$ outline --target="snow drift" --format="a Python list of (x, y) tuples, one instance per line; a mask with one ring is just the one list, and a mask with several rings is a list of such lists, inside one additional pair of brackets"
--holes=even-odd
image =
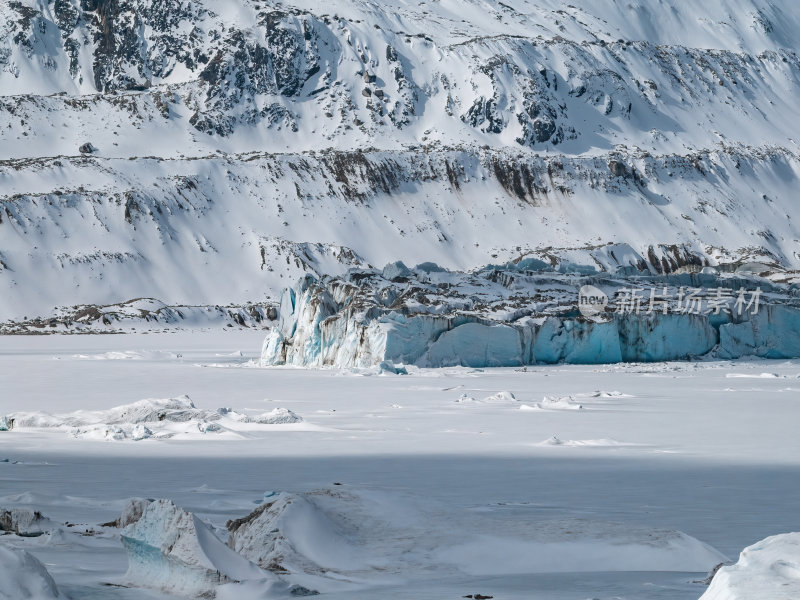
[(351, 590), (353, 584), (370, 587), (422, 577), (487, 574), (656, 570), (706, 571), (726, 558), (713, 548), (683, 533), (588, 520), (541, 521), (520, 524), (511, 531), (489, 512), (477, 519), (470, 511), (451, 515), (454, 520), (443, 524), (440, 511), (446, 509), (423, 499), (373, 491), (333, 488), (299, 493), (273, 492), (251, 514), (228, 521), (226, 546), (204, 522), (165, 499), (147, 504), (141, 516), (120, 533), (131, 564), (126, 581), (182, 594), (233, 597), (234, 592), (256, 588), (277, 595), (301, 595)]
[(314, 495), (280, 493), (246, 517), (228, 522), (227, 526), (230, 532), (229, 545), (238, 552), (263, 568), (279, 573), (298, 573), (315, 576), (325, 576), (329, 570), (343, 571), (360, 569), (369, 559), (368, 553), (358, 547), (358, 541), (349, 539), (344, 526), (331, 519), (314, 501)]
[(227, 522), (230, 546), (261, 567), (288, 578), (307, 583), (322, 591), (334, 589), (338, 582), (356, 579), (377, 584), (389, 578), (424, 573), (514, 574), (519, 573), (661, 570), (706, 571), (726, 558), (713, 548), (681, 532), (649, 529), (588, 520), (548, 521), (519, 525), (515, 531), (500, 531), (490, 514), (483, 513), (480, 524), (460, 515), (451, 515), (455, 523), (442, 524), (437, 511), (442, 508), (429, 505), (421, 498), (413, 499), (366, 491), (329, 489), (298, 494), (281, 493), (274, 496), (248, 516)]

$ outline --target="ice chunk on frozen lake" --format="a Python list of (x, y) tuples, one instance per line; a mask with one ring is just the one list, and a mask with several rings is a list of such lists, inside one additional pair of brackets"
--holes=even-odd
[(269, 425), (299, 423), (303, 421), (302, 417), (290, 410), (285, 408), (276, 408), (271, 411), (254, 416), (240, 415), (239, 420), (246, 423), (251, 423)]
[(700, 600), (797, 600), (800, 596), (800, 533), (789, 533), (769, 537), (744, 549), (735, 565), (721, 567), (714, 576), (710, 586)]
[(26, 550), (0, 545), (0, 599), (9, 600), (46, 600), (64, 598), (60, 594), (55, 582), (43, 564)]
[(639, 445), (621, 442), (616, 440), (607, 438), (597, 439), (575, 440), (564, 440), (556, 436), (553, 436), (537, 444), (540, 446), (555, 446), (572, 447), (595, 448), (615, 448), (634, 447)]
[(303, 419), (289, 409), (277, 408), (267, 413), (252, 415), (237, 412), (229, 408), (213, 410), (197, 408), (186, 395), (178, 398), (160, 399), (147, 399), (105, 410), (93, 411), (80, 411), (59, 415), (53, 415), (41, 412), (23, 412), (10, 414), (5, 418), (13, 424), (16, 431), (28, 429), (55, 429), (69, 433), (72, 437), (91, 440), (138, 441), (149, 439), (164, 439), (179, 436), (183, 438), (201, 435), (212, 434), (229, 439), (239, 437), (237, 427), (251, 431), (258, 425), (270, 426), (302, 423)]
[(479, 400), (478, 400), (473, 397), (463, 393), (455, 402), (469, 404), (469, 403), (490, 404), (505, 404), (516, 403), (517, 400), (513, 393), (506, 391), (501, 391), (496, 393)]
[[(505, 518), (483, 512), (477, 521), (471, 513), (453, 515), (456, 520), (441, 521), (440, 512), (447, 507), (430, 505), (423, 499), (414, 499), (376, 492), (334, 489), (298, 494), (283, 493), (271, 498), (248, 516), (228, 522), (230, 546), (261, 567), (289, 577), (301, 576), (322, 592), (331, 591), (337, 582), (357, 580), (365, 582), (375, 577), (375, 583), (421, 571), (452, 574), (454, 568), (466, 573), (493, 575), (574, 571), (579, 572), (645, 570), (656, 571), (669, 570), (705, 572), (726, 558), (711, 547), (681, 532), (638, 527), (626, 524), (577, 519), (558, 521), (517, 522), (511, 527)], [(612, 440), (585, 440), (586, 445), (611, 446), (620, 445)]]
[(145, 510), (153, 501), (152, 499), (136, 498), (129, 498), (126, 502), (119, 518), (114, 521), (104, 524), (104, 526), (111, 527), (123, 528), (136, 522), (141, 518)]
[(303, 495), (280, 493), (246, 517), (228, 522), (228, 528), (231, 533), (229, 543), (232, 548), (265, 569), (280, 572), (299, 572), (309, 574), (324, 574), (327, 569), (345, 570), (361, 568), (369, 558), (353, 544), (348, 543), (347, 537), (338, 525), (328, 518), (310, 499)]
[(583, 405), (577, 402), (570, 396), (563, 397), (551, 396), (545, 396), (541, 402), (535, 404), (535, 408), (542, 410), (582, 410), (584, 409)]
[(516, 398), (512, 392), (506, 391), (501, 391), (488, 397), (484, 398), (483, 402), (486, 403), (500, 403), (500, 404), (516, 402)]
[(121, 533), (121, 539), (129, 557), (129, 569), (125, 579), (135, 585), (142, 585), (192, 597), (213, 596), (218, 585), (232, 582), (269, 580), (271, 576), (246, 559), (232, 550), (216, 537), (209, 527), (194, 515), (179, 508), (168, 500), (157, 500), (147, 505), (139, 520), (127, 526)]
[(26, 537), (33, 537), (38, 536), (56, 527), (54, 523), (37, 511), (26, 509), (4, 509), (0, 508), (0, 531), (12, 533)]

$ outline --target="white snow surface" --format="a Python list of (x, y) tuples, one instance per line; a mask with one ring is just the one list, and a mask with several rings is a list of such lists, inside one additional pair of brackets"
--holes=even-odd
[[(207, 434), (142, 443), (99, 444), (90, 439), (70, 437), (60, 428), (13, 428), (0, 433), (0, 508), (43, 512), (53, 523), (41, 537), (0, 536), (0, 548), (23, 548), (44, 563), (64, 596), (137, 599), (195, 597), (201, 588), (224, 600), (288, 596), (296, 585), (336, 600), (416, 597), (429, 600), (480, 593), (515, 600), (575, 600), (622, 597), (632, 600), (695, 600), (707, 590), (695, 582), (756, 539), (790, 530), (796, 513), (798, 440), (795, 427), (800, 363), (795, 360), (540, 366), (496, 369), (407, 367), (404, 375), (385, 369), (341, 369), (257, 368), (259, 332), (230, 332), (99, 336), (0, 337), (1, 415), (41, 411), (63, 420), (101, 413), (103, 420), (151, 418), (140, 398), (164, 398), (174, 408), (155, 410), (216, 412), (199, 407), (236, 406), (238, 414), (258, 416), (282, 407), (304, 416), (303, 423), (253, 427), (242, 436), (224, 439)], [(112, 523), (123, 515), (136, 550), (131, 561)], [(543, 402), (583, 406), (582, 410), (520, 410)], [(85, 360), (82, 356), (137, 353), (138, 360)], [(218, 571), (247, 581), (207, 583)], [(155, 504), (130, 498), (164, 498)], [(244, 520), (237, 530), (226, 523)]]
[(436, 520), (445, 508), (418, 498), (347, 489), (339, 491), (336, 487), (300, 495), (280, 494), (252, 515), (258, 515), (233, 532), (230, 539), (234, 548), (263, 567), (276, 566), (293, 573), (302, 572), (309, 576), (305, 582), (321, 589), (340, 581), (358, 579), (379, 581), (386, 578), (408, 578), (418, 571), (451, 573), (453, 569), (465, 574), (484, 575), (607, 571), (706, 571), (726, 558), (718, 551), (680, 532), (630, 528), (617, 523), (575, 520), (541, 522), (532, 527), (520, 522), (514, 535), (490, 515), (485, 515), (483, 523), (451, 523), (452, 530), (441, 537), (432, 535), (438, 528)]
[(753, 599), (786, 600), (793, 600), (800, 597), (800, 533), (789, 533), (772, 536), (743, 549), (736, 564), (720, 568), (701, 600), (749, 600)]

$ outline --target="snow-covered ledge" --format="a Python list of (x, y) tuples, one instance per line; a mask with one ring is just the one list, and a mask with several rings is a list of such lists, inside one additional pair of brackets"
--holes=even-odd
[(800, 533), (788, 533), (769, 537), (742, 550), (737, 564), (720, 568), (715, 575), (709, 588), (700, 600), (797, 600), (800, 596)]

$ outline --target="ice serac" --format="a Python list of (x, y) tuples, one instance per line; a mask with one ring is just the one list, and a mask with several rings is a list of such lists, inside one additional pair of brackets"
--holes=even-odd
[(565, 319), (551, 316), (539, 321), (532, 319), (526, 322), (526, 338), (530, 339), (525, 364), (533, 364), (537, 362), (548, 364), (561, 362), (576, 363), (596, 363), (617, 362), (621, 361), (621, 350), (616, 328), (614, 322), (581, 321), (571, 318)]
[(420, 359), (421, 364), (434, 366), (456, 364), (472, 367), (491, 367), (514, 366), (522, 364), (522, 340), (519, 330), (507, 325), (488, 325), (472, 322), (463, 324), (443, 333), (438, 339), (431, 343), (427, 351)]
[(795, 600), (800, 597), (800, 533), (788, 533), (769, 537), (744, 549), (736, 564), (722, 567), (716, 572), (708, 589), (699, 600)]
[(691, 314), (646, 314), (644, 315), (626, 315), (615, 320), (617, 328), (622, 361), (629, 362), (674, 360), (687, 359), (706, 354), (717, 344), (717, 333), (707, 316)]
[(746, 320), (727, 323), (720, 326), (720, 358), (734, 358), (746, 355), (752, 355), (769, 358), (792, 358), (800, 356), (800, 311), (794, 308), (783, 306), (767, 306), (764, 311)]
[[(473, 272), (409, 269), (404, 266), (401, 278), (396, 263), (384, 269), (355, 269), (340, 277), (305, 277), (285, 293), (280, 323), (265, 340), (262, 352), (262, 365), (368, 367), (383, 364), (409, 364), (425, 367), (455, 366), (490, 367), (562, 362), (582, 364), (686, 360), (711, 354), (727, 359), (751, 355), (769, 358), (800, 357), (800, 310), (795, 287), (739, 274), (688, 273), (630, 278), (623, 275), (560, 273), (529, 261), (523, 265), (493, 266)], [(589, 317), (579, 315), (576, 290), (585, 283), (601, 286), (613, 297), (605, 311)], [(649, 285), (663, 295), (658, 311), (644, 304), (639, 311), (625, 310), (618, 291)], [(714, 297), (736, 298), (734, 291), (746, 288), (764, 295), (758, 310), (714, 309)], [(680, 299), (687, 289), (692, 289), (704, 309), (690, 311)]]
[(15, 548), (0, 544), (0, 599), (7, 600), (48, 600), (64, 598), (60, 593), (53, 579), (43, 564), (36, 558), (25, 550)]
[(157, 500), (146, 506), (140, 518), (123, 529), (120, 536), (128, 555), (129, 569), (125, 579), (137, 585), (142, 585), (193, 597), (213, 597), (219, 585), (244, 581), (261, 581), (269, 579), (269, 575), (229, 548), (214, 535), (210, 528), (193, 514), (179, 508), (168, 500)]

